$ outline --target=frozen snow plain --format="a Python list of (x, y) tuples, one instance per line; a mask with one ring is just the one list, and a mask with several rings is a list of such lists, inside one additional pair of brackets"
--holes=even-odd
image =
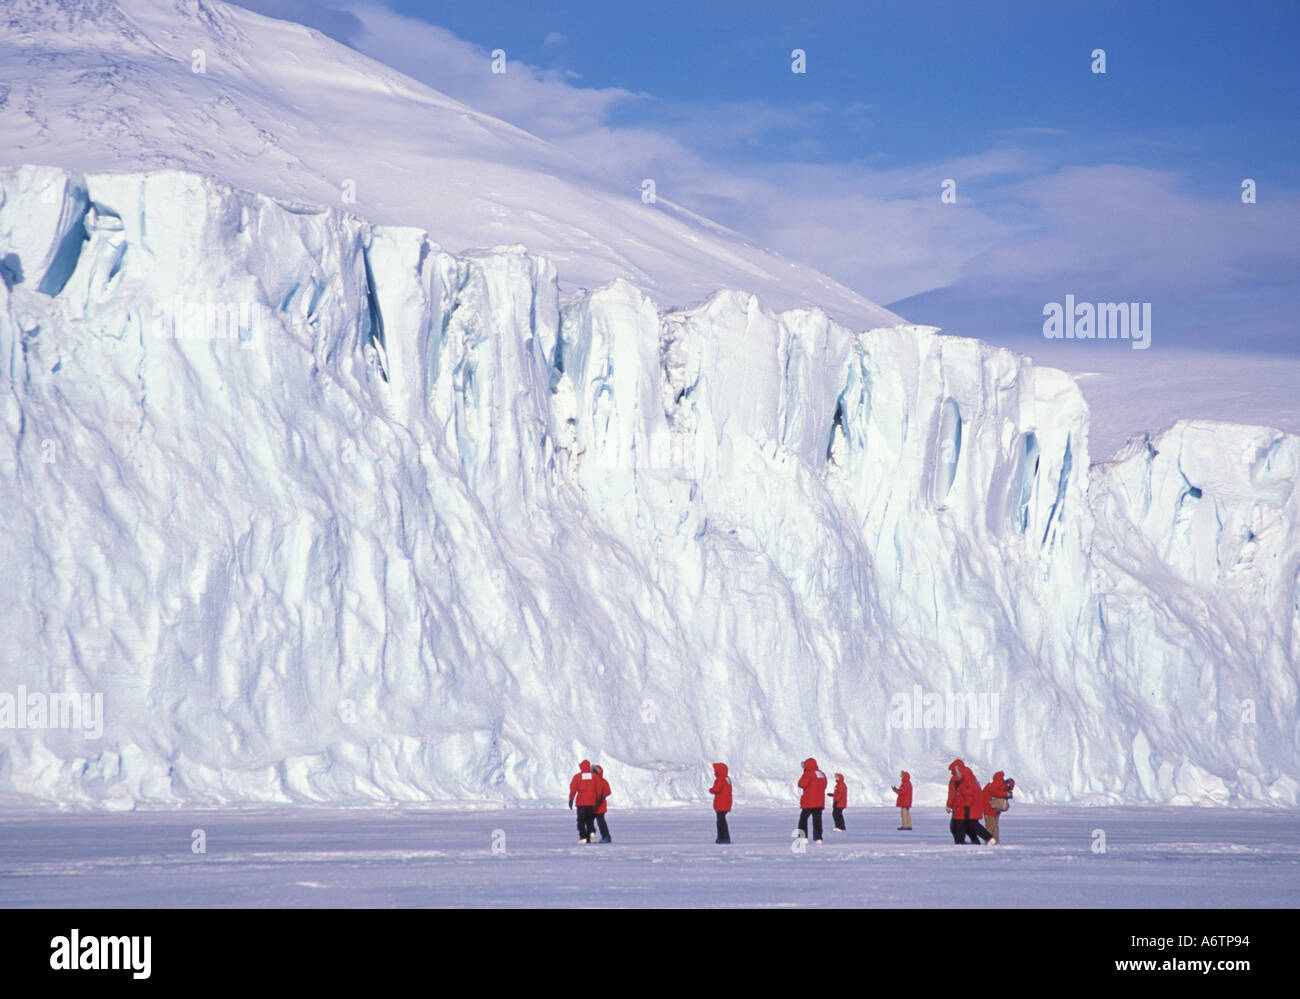
[[(1294, 908), (1300, 905), (1300, 833), (1295, 814), (1281, 809), (1015, 807), (1003, 821), (1003, 847), (954, 846), (941, 808), (914, 809), (914, 832), (898, 833), (896, 808), (848, 809), (844, 834), (826, 833), (825, 843), (792, 850), (797, 809), (758, 808), (732, 813), (733, 846), (714, 845), (712, 814), (706, 808), (610, 811), (613, 844), (578, 846), (571, 812), (560, 809), (519, 809), (461, 812), (413, 809), (279, 809), (114, 813), (0, 812), (0, 906), (8, 908), (585, 907), (1162, 908)], [(194, 853), (195, 830), (202, 830), (205, 853)]]
[[(5, 367), (0, 454), (0, 570), (14, 596), (0, 640), (0, 692), (103, 694), (102, 737), (72, 728), (0, 727), (0, 787), (9, 801), (44, 799), (130, 809), (135, 803), (557, 801), (582, 756), (605, 763), (623, 806), (704, 799), (708, 761), (726, 759), (743, 801), (784, 800), (805, 755), (849, 776), (859, 801), (884, 803), (900, 768), (918, 776), (918, 804), (935, 804), (946, 763), (960, 755), (984, 778), (1005, 769), (1025, 802), (1297, 804), (1300, 634), (1299, 439), (1267, 428), (1185, 422), (1092, 464), (1087, 406), (1070, 377), (1007, 351), (913, 326), (853, 332), (813, 309), (774, 313), (738, 291), (666, 313), (626, 281), (561, 301), (554, 265), (517, 247), (453, 257), (416, 229), (372, 225), (331, 209), (277, 201), (186, 172), (85, 174), (29, 166), (0, 172), (0, 356)], [(952, 691), (980, 707), (971, 717), (936, 714), (931, 701)]]

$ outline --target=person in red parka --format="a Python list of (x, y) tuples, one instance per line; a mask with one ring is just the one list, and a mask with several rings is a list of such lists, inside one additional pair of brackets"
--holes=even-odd
[(910, 808), (912, 804), (913, 791), (910, 779), (910, 773), (904, 770), (901, 774), (901, 780), (900, 785), (891, 788), (896, 794), (896, 807), (900, 808), (901, 820), (902, 824), (898, 827), (900, 831), (912, 829), (910, 818)]
[(985, 813), (983, 788), (972, 770), (967, 766), (964, 780), (959, 790), (959, 802), (968, 809), (966, 816), (966, 834), (970, 841), (986, 844), (992, 840), (992, 836), (981, 823)]
[(584, 759), (580, 763), (579, 772), (571, 779), (569, 799), (569, 806), (572, 810), (576, 797), (577, 805), (577, 822), (579, 842), (585, 844), (594, 840), (594, 815), (600, 787), (600, 778), (592, 772), (590, 762)]
[(956, 844), (964, 844), (968, 837), (970, 842), (978, 844), (989, 841), (992, 837), (980, 823), (983, 813), (983, 792), (973, 772), (958, 758), (950, 764), (950, 779), (946, 809), (951, 813), (950, 830)]
[(1005, 811), (1009, 804), (1011, 793), (1006, 781), (1004, 771), (997, 771), (991, 782), (983, 788), (985, 814), (984, 821), (995, 845), (1000, 845), (1000, 812)]
[(803, 773), (797, 785), (803, 790), (800, 801), (801, 813), (798, 828), (805, 840), (808, 836), (808, 819), (811, 815), (813, 821), (813, 838), (816, 843), (822, 843), (822, 817), (825, 805), (825, 795), (827, 779), (824, 773), (819, 770), (815, 759), (809, 758), (803, 762)]
[(594, 822), (598, 825), (602, 843), (611, 843), (611, 839), (605, 816), (607, 809), (607, 799), (612, 793), (610, 786), (603, 776), (603, 767), (592, 764), (592, 771), (599, 780), (597, 800), (594, 812)]
[(965, 767), (964, 760), (956, 759), (949, 766), (950, 778), (948, 785), (946, 804), (946, 810), (952, 817), (950, 821), (950, 829), (957, 843), (965, 843), (965, 828), (964, 821), (955, 810), (957, 806), (958, 790), (962, 780), (962, 772)]
[(951, 815), (950, 824), (950, 831), (954, 838), (955, 843), (964, 844), (966, 840), (965, 818), (959, 808), (959, 794), (965, 768), (964, 761), (957, 759), (949, 767), (950, 776), (946, 806), (948, 811)]
[(728, 774), (728, 768), (725, 763), (715, 762), (713, 766), (715, 780), (708, 792), (714, 796), (713, 805), (716, 817), (717, 833), (716, 844), (731, 844), (727, 816), (732, 806), (732, 784)]
[(846, 831), (843, 813), (843, 809), (847, 807), (847, 786), (842, 774), (835, 773), (836, 782), (832, 794), (832, 814), (835, 831)]
[(967, 766), (964, 771), (962, 782), (958, 789), (958, 801), (965, 819), (965, 834), (971, 843), (985, 843), (991, 840), (991, 836), (981, 822), (984, 814), (984, 799), (982, 786), (971, 768)]

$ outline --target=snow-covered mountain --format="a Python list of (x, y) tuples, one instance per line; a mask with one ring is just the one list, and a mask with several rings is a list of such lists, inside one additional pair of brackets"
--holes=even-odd
[(640, 177), (629, 187), (539, 138), (457, 102), (302, 25), (268, 18), (215, 0), (6, 0), (0, 7), (0, 128), (4, 162), (53, 164), (77, 171), (183, 169), (217, 176), (234, 185), (291, 201), (338, 207), (378, 223), (421, 226), (450, 252), (520, 243), (557, 264), (562, 290), (592, 289), (621, 277), (667, 305), (692, 303), (728, 286), (759, 293), (776, 308), (819, 306), (845, 324), (865, 328), (902, 321), (893, 314), (812, 269), (752, 246), (736, 234), (672, 204), (669, 191), (644, 204)]
[[(0, 170), (1, 570), (13, 596), (0, 639), (0, 786), (9, 794), (76, 802), (557, 800), (581, 756), (603, 761), (623, 803), (702, 799), (713, 758), (731, 763), (740, 799), (786, 798), (804, 756), (850, 775), (858, 801), (882, 801), (903, 767), (932, 801), (954, 754), (986, 775), (1003, 768), (1033, 800), (1298, 803), (1299, 439), (1263, 428), (1185, 422), (1096, 466), (1089, 461), (1089, 411), (1071, 378), (1006, 351), (909, 325), (828, 284), (835, 312), (786, 306), (813, 294), (817, 280), (716, 231), (626, 198), (628, 214), (566, 231), (566, 210), (600, 216), (618, 198), (573, 181), (541, 221), (518, 199), (558, 181), (537, 155), (498, 186), (455, 112), (427, 91), (305, 30), (211, 3), (9, 5), (3, 66), (15, 68), (0, 124), (51, 163)], [(411, 193), (414, 228), (388, 224), (383, 212), (330, 206), (331, 175), (306, 164), (263, 172), (239, 135), (214, 143), (212, 130), (262, 107), (306, 151), (321, 112), (257, 74), (282, 73), (308, 43), (320, 54), (302, 94), (327, 78), (375, 112), (372, 139), (398, 154), (417, 107), (452, 124), (445, 231), (429, 223), (432, 201)], [(491, 191), (512, 240), (536, 222), (534, 246), (452, 253), (443, 247), (489, 243), (474, 191)], [(231, 70), (218, 95), (201, 96), (187, 50), (208, 45)], [(537, 141), (480, 118), (484, 143)], [(744, 288), (681, 307), (702, 280)], [(171, 164), (150, 160), (149, 144), (176, 146)], [(592, 292), (563, 288), (574, 267)]]

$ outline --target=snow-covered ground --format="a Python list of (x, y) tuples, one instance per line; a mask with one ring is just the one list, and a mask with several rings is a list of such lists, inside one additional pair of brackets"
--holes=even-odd
[[(1293, 810), (1016, 807), (1003, 819), (1003, 847), (954, 846), (941, 808), (914, 808), (914, 832), (898, 832), (895, 808), (848, 809), (846, 834), (825, 833), (826, 842), (794, 852), (797, 808), (744, 809), (731, 815), (733, 846), (715, 845), (712, 812), (705, 808), (610, 811), (612, 845), (578, 846), (571, 812), (559, 808), (497, 811), (287, 809), (106, 813), (0, 812), (0, 907), (641, 907), (654, 906), (1018, 908), (1292, 908), (1300, 906), (1300, 815)], [(205, 853), (195, 853), (196, 830), (202, 830)]]

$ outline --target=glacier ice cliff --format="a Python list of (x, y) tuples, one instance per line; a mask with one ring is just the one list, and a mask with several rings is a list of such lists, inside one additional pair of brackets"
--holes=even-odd
[[(1297, 804), (1299, 798), (1300, 440), (1266, 428), (1186, 421), (1093, 464), (1086, 403), (1069, 376), (1008, 351), (914, 326), (853, 332), (814, 309), (775, 313), (736, 290), (667, 313), (624, 280), (562, 302), (554, 264), (515, 246), (452, 256), (419, 229), (374, 225), (332, 209), (281, 202), (184, 171), (88, 174), (31, 166), (0, 171), (0, 508), (0, 570), (9, 594), (0, 644), (0, 794), (125, 808), (137, 803), (469, 801), (490, 804), (560, 800), (578, 758), (600, 759), (622, 804), (703, 800), (712, 759), (730, 763), (739, 799), (786, 799), (804, 756), (849, 775), (858, 802), (884, 802), (900, 768), (918, 778), (918, 803), (936, 802), (951, 757), (1015, 776), (1027, 801)], [(27, 707), (57, 693), (103, 694), (101, 736)]]

